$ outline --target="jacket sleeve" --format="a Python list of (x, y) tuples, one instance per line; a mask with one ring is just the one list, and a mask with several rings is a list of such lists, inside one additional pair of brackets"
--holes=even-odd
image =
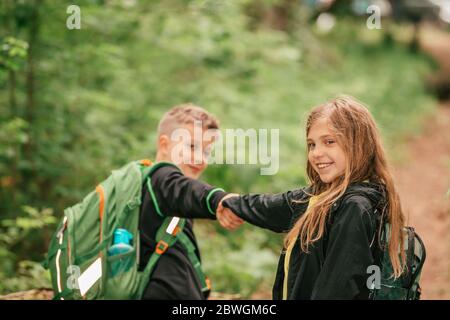
[(292, 200), (295, 193), (302, 192), (301, 190), (296, 190), (283, 193), (273, 194), (250, 194), (229, 198), (223, 201), (223, 206), (229, 208), (238, 216), (250, 223), (256, 226), (274, 231), (275, 232), (285, 232), (289, 230), (291, 222), (294, 212), (292, 204)]
[(329, 229), (328, 239), (325, 244), (326, 248), (325, 256), (323, 265), (313, 289), (311, 299), (367, 299), (369, 295), (369, 290), (367, 286), (367, 280), (373, 273), (367, 273), (367, 268), (374, 263), (374, 258), (371, 251), (370, 244), (375, 233), (375, 227), (373, 221), (370, 216), (371, 208), (370, 202), (367, 198), (360, 196), (355, 196), (342, 203), (342, 207), (338, 209), (335, 213), (334, 221)]
[(220, 188), (216, 188), (198, 180), (189, 178), (183, 175), (176, 167), (168, 165), (158, 168), (151, 176), (151, 182), (152, 190), (149, 190), (151, 197), (156, 199), (158, 206), (157, 211), (160, 216), (177, 216), (187, 218), (199, 218), (216, 219), (215, 212), (220, 201), (227, 193)]

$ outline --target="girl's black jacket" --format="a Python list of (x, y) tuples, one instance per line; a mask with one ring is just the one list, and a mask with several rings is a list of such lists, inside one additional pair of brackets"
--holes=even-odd
[[(382, 186), (367, 182), (359, 182), (349, 185), (344, 195), (333, 204), (325, 230), (324, 236), (309, 247), (309, 253), (302, 252), (298, 240), (291, 253), (287, 283), (288, 292), (287, 299), (369, 299), (367, 281), (374, 271), (367, 268), (372, 265), (379, 265), (379, 248), (377, 238), (381, 217), (381, 212), (385, 202), (384, 190)], [(309, 203), (298, 203), (294, 200), (309, 200), (310, 188), (304, 188), (274, 195), (266, 194), (252, 194), (226, 199), (223, 203), (224, 207), (228, 207), (237, 215), (251, 224), (277, 232), (288, 232), (306, 209)], [(282, 299), (284, 275), (284, 264), (285, 254), (283, 249), (279, 261), (273, 291), (273, 299)]]

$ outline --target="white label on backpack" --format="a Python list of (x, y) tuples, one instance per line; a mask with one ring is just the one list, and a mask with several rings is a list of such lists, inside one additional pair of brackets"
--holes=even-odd
[(166, 233), (171, 234), (172, 234), (180, 219), (179, 217), (174, 217), (169, 224), (169, 225), (166, 230)]
[(81, 295), (84, 296), (89, 289), (94, 285), (96, 281), (100, 279), (102, 275), (102, 266), (101, 259), (100, 257), (94, 261), (79, 277), (78, 279), (78, 283)]

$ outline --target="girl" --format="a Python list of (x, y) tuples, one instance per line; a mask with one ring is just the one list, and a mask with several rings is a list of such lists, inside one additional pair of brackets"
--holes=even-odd
[(399, 277), (404, 271), (405, 260), (404, 253), (399, 256), (397, 249), (403, 246), (402, 230), (404, 219), (398, 195), (395, 189), (375, 122), (365, 106), (352, 97), (342, 96), (314, 108), (308, 117), (306, 127), (308, 161), (307, 172), (310, 183), (308, 187), (279, 194), (252, 194), (228, 198), (223, 201), (217, 217), (223, 226), (234, 227), (243, 219), (254, 225), (277, 232), (287, 232), (278, 266), (273, 292), (274, 299), (368, 299), (370, 293), (368, 279), (372, 274), (370, 266), (381, 264), (379, 239), (384, 223), (389, 222), (391, 226), (389, 252), (395, 277)]

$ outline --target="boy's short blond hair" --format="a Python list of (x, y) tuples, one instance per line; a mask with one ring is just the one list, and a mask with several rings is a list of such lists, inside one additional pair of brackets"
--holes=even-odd
[(183, 125), (190, 124), (194, 124), (195, 121), (201, 121), (203, 129), (219, 129), (219, 121), (210, 113), (201, 107), (198, 106), (191, 103), (187, 103), (185, 104), (181, 104), (173, 107), (167, 112), (164, 115), (160, 121), (158, 127), (158, 136), (165, 135), (170, 136), (173, 131)]

